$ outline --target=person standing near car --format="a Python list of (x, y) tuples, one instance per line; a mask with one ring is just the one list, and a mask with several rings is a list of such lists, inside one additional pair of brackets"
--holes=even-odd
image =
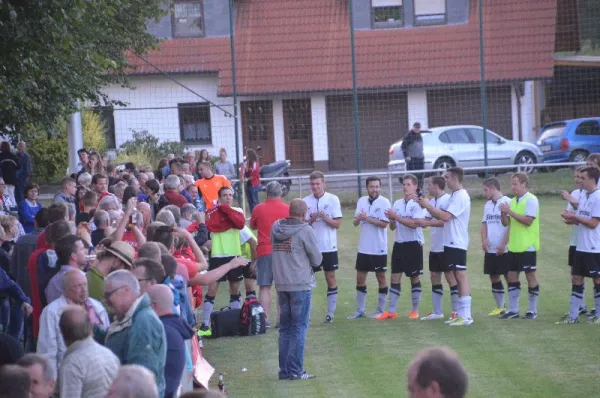
[[(421, 130), (421, 124), (418, 122), (414, 122), (412, 129), (404, 136), (401, 147), (406, 164), (406, 168), (408, 171), (417, 170), (424, 170), (424, 153), (423, 140), (420, 132)], [(422, 190), (423, 182), (423, 173), (416, 173), (418, 180), (418, 188)]]

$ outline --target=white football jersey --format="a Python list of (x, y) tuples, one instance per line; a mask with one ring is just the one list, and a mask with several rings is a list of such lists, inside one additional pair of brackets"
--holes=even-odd
[[(600, 225), (595, 228), (589, 228), (581, 224), (578, 225), (577, 245), (576, 250), (581, 252), (594, 253), (600, 253)], [(595, 218), (600, 218), (600, 190), (596, 190), (592, 192), (581, 196), (579, 201), (579, 205), (577, 211), (577, 215), (582, 218), (588, 219)]]
[[(321, 211), (327, 214), (330, 219), (338, 219), (342, 218), (342, 211), (339, 199), (336, 195), (325, 192), (323, 196), (319, 198), (317, 198), (312, 194), (303, 198), (308, 208), (306, 218), (309, 221), (311, 214)], [(319, 219), (312, 224), (317, 240), (318, 246), (321, 252), (334, 252), (338, 250), (337, 243), (337, 230), (327, 225), (322, 219)]]
[[(443, 231), (443, 227), (430, 227), (430, 252), (439, 253), (444, 251)], [(430, 203), (437, 209), (446, 209), (450, 198), (450, 194), (445, 193), (438, 198), (431, 198)], [(424, 217), (428, 219), (433, 219), (433, 218), (428, 211), (425, 211)]]
[(502, 225), (502, 218), (500, 210), (500, 205), (505, 204), (510, 204), (511, 199), (506, 196), (503, 196), (495, 202), (489, 200), (485, 203), (482, 223), (487, 225), (488, 253), (497, 253), (497, 248), (505, 239), (508, 228)]
[[(363, 254), (374, 255), (387, 255), (387, 228), (380, 228), (366, 221), (360, 221), (360, 231), (358, 247), (358, 252)], [(380, 196), (376, 199), (372, 201), (367, 195), (358, 200), (355, 216), (358, 216), (361, 212), (365, 212), (370, 217), (382, 221), (389, 222), (389, 220), (385, 215), (385, 211), (391, 208), (390, 202), (387, 198)]]
[(469, 225), (471, 203), (470, 198), (466, 190), (463, 188), (453, 192), (450, 196), (447, 206), (444, 210), (452, 214), (453, 216), (449, 221), (445, 222), (443, 230), (444, 234), (444, 246), (466, 250), (468, 249), (469, 242), (468, 223)]
[[(410, 219), (420, 219), (424, 218), (424, 214), (425, 212), (415, 200), (406, 201), (405, 199), (400, 199), (395, 202), (393, 206), (394, 211), (399, 217)], [(417, 241), (422, 245), (424, 242), (423, 232), (421, 227), (415, 228), (410, 228), (401, 224), (402, 223), (396, 221), (395, 242), (401, 243)]]
[[(570, 240), (570, 246), (576, 246), (577, 244), (577, 238), (578, 226), (576, 225), (572, 225)], [(575, 200), (579, 201), (582, 195), (585, 195), (585, 190), (581, 189), (577, 189), (573, 191), (572, 190), (571, 195)], [(576, 213), (576, 211), (570, 202), (567, 202), (567, 205), (566, 210), (573, 213)]]

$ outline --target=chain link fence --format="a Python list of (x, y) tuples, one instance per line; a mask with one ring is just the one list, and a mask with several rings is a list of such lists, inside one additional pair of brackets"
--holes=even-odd
[[(383, 185), (399, 192), (397, 175), (387, 173), (402, 169), (402, 154), (390, 146), (403, 138), (416, 121), (424, 131), (453, 126), (445, 138), (425, 143), (427, 169), (454, 164), (471, 167), (512, 165), (526, 161), (532, 165), (553, 158), (558, 162), (581, 161), (584, 154), (600, 149), (563, 142), (550, 149), (507, 150), (513, 141), (536, 144), (543, 125), (575, 118), (600, 116), (600, 2), (591, 0), (174, 0), (172, 10), (161, 21), (148, 24), (148, 29), (163, 39), (158, 50), (145, 54), (130, 54), (131, 69), (130, 80), (135, 89), (116, 86), (105, 87), (109, 98), (121, 101), (127, 106), (99, 109), (106, 122), (109, 145), (117, 149), (137, 131), (147, 131), (163, 140), (181, 141), (192, 151), (206, 150), (216, 158), (223, 147), (233, 165), (242, 162), (247, 148), (258, 149), (261, 165), (289, 160), (294, 196), (309, 192), (305, 175), (316, 169), (334, 175), (343, 174), (329, 185), (353, 201), (361, 191), (363, 174), (377, 174), (390, 180)], [(599, 119), (591, 119), (577, 134), (600, 139)], [(388, 162), (396, 160), (395, 166), (389, 169)]]

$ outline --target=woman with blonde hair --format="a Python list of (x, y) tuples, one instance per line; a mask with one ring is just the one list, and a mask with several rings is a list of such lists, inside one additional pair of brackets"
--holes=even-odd
[(88, 165), (86, 169), (89, 173), (93, 176), (97, 174), (102, 174), (106, 175), (106, 170), (102, 163), (99, 153), (93, 152), (89, 155)]
[(589, 155), (588, 155), (586, 159), (586, 166), (591, 166), (600, 167), (600, 153), (593, 153)]

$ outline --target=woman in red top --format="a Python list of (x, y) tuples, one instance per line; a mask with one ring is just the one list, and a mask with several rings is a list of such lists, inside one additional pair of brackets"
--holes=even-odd
[(246, 161), (244, 169), (244, 176), (247, 180), (246, 185), (246, 194), (250, 212), (260, 203), (259, 199), (260, 181), (260, 165), (258, 161), (258, 156), (255, 150), (251, 149), (247, 149), (246, 154)]

